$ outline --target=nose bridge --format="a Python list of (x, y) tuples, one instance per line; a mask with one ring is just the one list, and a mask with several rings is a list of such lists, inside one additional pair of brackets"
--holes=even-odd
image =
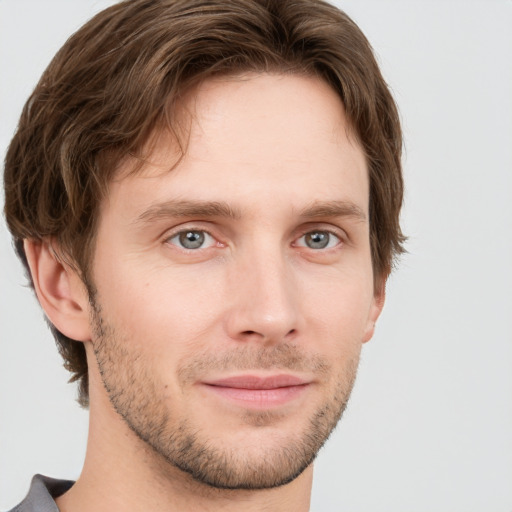
[(294, 273), (284, 247), (279, 243), (267, 240), (266, 243), (257, 242), (246, 248), (238, 259), (234, 279), (234, 297), (233, 308), (230, 320), (231, 337), (241, 338), (254, 337), (271, 342), (277, 342), (291, 337), (297, 332), (299, 319), (297, 290)]

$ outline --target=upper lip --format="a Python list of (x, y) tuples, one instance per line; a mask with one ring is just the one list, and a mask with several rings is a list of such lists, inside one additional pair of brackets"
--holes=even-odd
[(253, 375), (243, 375), (235, 376), (202, 382), (207, 385), (213, 386), (234, 388), (243, 389), (273, 389), (294, 386), (304, 385), (309, 383), (309, 381), (293, 375), (284, 374), (275, 375), (262, 377)]

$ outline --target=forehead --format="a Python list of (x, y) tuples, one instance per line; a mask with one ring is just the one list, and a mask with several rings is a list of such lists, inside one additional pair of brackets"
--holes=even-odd
[(139, 173), (129, 174), (134, 162), (124, 162), (117, 179), (112, 183), (111, 196), (121, 193), (129, 197), (130, 204), (134, 206), (152, 201), (166, 200), (166, 196), (193, 196), (198, 199), (217, 200), (219, 195), (231, 202), (247, 205), (260, 197), (275, 201), (275, 192), (280, 191), (282, 200), (310, 201), (350, 199), (358, 202), (362, 210), (367, 210), (368, 183), (365, 156), (352, 132), (339, 96), (330, 86), (320, 79), (308, 76), (269, 74), (248, 74), (241, 76), (210, 79), (189, 92), (177, 109), (176, 116), (179, 121), (181, 148), (168, 130), (162, 129), (155, 132)]

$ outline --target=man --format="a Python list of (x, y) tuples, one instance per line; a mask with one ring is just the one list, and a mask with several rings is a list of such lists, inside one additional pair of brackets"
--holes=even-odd
[(106, 9), (81, 28), (59, 51), (27, 103), (5, 160), (6, 219), (73, 380), (79, 381), (79, 402), (90, 407), (89, 441), (83, 471), (76, 483), (35, 477), (28, 497), (15, 510), (97, 511), (102, 510), (239, 510), (306, 511), (309, 507), (313, 460), (342, 415), (354, 381), (361, 345), (370, 339), (383, 306), (385, 282), (403, 241), (398, 219), (402, 199), (401, 132), (396, 109), (364, 35), (344, 13), (320, 1), (245, 0), (223, 1), (132, 0)]

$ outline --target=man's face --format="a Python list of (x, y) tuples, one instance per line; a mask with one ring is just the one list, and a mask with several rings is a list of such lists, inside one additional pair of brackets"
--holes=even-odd
[(174, 466), (215, 487), (262, 488), (281, 485), (295, 478), (309, 465), (339, 419), (352, 388), (362, 343), (371, 337), (381, 302), (374, 296), (368, 225), (368, 180), (364, 154), (350, 132), (339, 97), (321, 80), (296, 76), (252, 75), (208, 81), (191, 94), (185, 105), (191, 127), (185, 155), (176, 167), (176, 143), (162, 131), (142, 172), (122, 177), (134, 162), (124, 164), (101, 211), (93, 271), (94, 296), (92, 346), (111, 403), (135, 433)]

